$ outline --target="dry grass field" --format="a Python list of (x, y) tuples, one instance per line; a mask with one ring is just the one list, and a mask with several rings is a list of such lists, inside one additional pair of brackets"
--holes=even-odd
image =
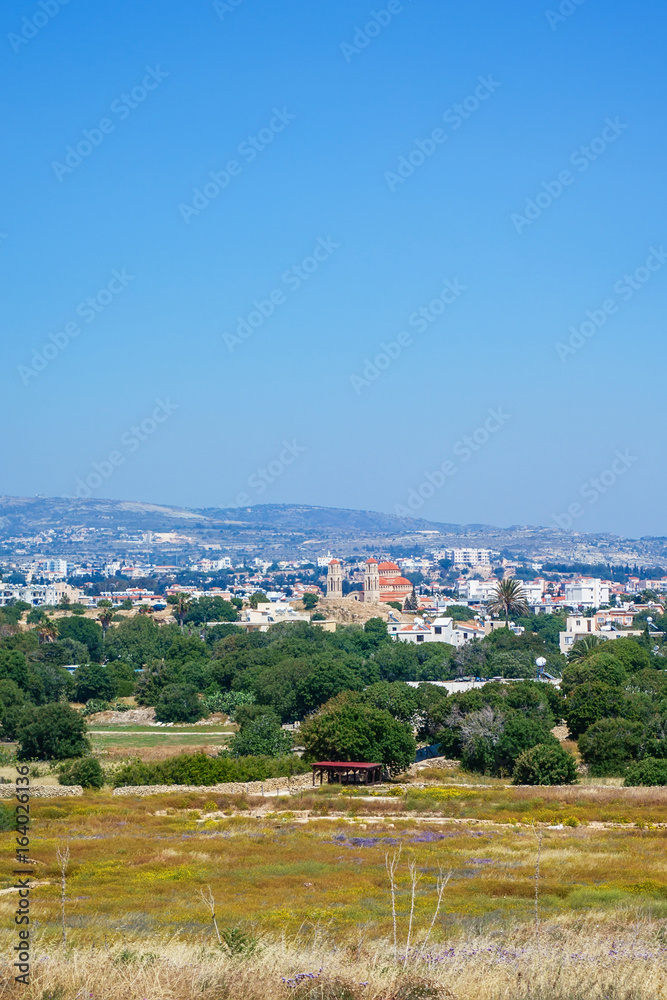
[[(32, 897), (34, 960), (31, 987), (17, 986), (6, 958), (0, 996), (33, 1000), (131, 1000), (307, 997), (334, 1000), (420, 1000), (434, 996), (465, 1000), (529, 1000), (658, 1000), (667, 996), (667, 789), (454, 787), (434, 785), (383, 788), (378, 795), (361, 795), (333, 788), (269, 799), (187, 793), (138, 798), (88, 792), (80, 799), (32, 801), (31, 853), (38, 871)], [(8, 863), (0, 897), (3, 955), (11, 954), (16, 898)], [(62, 939), (60, 883), (55, 849), (68, 843), (70, 850), (65, 899), (66, 944)], [(386, 859), (397, 858), (395, 881), (396, 943)], [(211, 888), (218, 928), (229, 943), (220, 946), (204, 897)], [(437, 880), (448, 877), (437, 914)], [(12, 834), (4, 834), (10, 859)]]

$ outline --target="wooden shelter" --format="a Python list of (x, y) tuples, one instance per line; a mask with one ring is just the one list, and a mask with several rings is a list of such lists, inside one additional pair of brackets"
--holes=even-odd
[(324, 777), (326, 773), (328, 783), (365, 784), (369, 785), (382, 781), (382, 771), (383, 765), (379, 763), (353, 762), (340, 762), (324, 761), (311, 764), (313, 771), (313, 786), (316, 782), (316, 776), (319, 772), (320, 786), (323, 782)]

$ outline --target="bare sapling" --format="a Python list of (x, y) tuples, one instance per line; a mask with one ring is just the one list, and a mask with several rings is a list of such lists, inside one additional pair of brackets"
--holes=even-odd
[(421, 878), (416, 869), (416, 862), (413, 861), (408, 864), (408, 869), (410, 874), (411, 886), (411, 903), (409, 920), (405, 956), (405, 964), (408, 960), (412, 931), (417, 885)]
[(435, 910), (427, 933), (417, 958), (421, 959), (429, 939), (439, 913), (445, 889), (454, 871), (450, 870), (445, 875), (441, 867), (437, 880), (436, 887), (437, 898)]
[(210, 885), (207, 888), (207, 893), (200, 889), (199, 891), (200, 895), (211, 914), (212, 920), (218, 940), (218, 944), (222, 946), (222, 939), (219, 930), (215, 910), (215, 902)]
[(385, 856), (385, 865), (389, 879), (391, 896), (393, 928), (394, 954), (394, 960), (397, 964), (398, 958), (397, 922), (396, 913), (396, 881), (395, 874), (400, 859), (402, 844), (394, 853), (390, 861), (388, 853)]
[(66, 897), (66, 886), (67, 874), (70, 858), (70, 850), (67, 843), (64, 848), (59, 846), (56, 850), (56, 855), (61, 875), (61, 912), (62, 934), (63, 950), (66, 950), (67, 941), (65, 903)]
[(536, 859), (534, 881), (535, 885), (534, 898), (534, 915), (536, 944), (539, 955), (540, 945), (539, 912), (539, 888), (540, 868), (543, 832), (540, 828), (536, 829), (534, 822), (533, 825), (533, 830), (538, 842), (538, 846)]

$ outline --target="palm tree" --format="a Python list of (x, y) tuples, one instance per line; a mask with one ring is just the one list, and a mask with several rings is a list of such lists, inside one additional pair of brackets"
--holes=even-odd
[(142, 604), (138, 609), (138, 613), (144, 615), (148, 615), (152, 614), (152, 609), (150, 605), (146, 604)]
[(602, 640), (600, 636), (591, 634), (582, 637), (573, 644), (568, 652), (568, 660), (570, 663), (577, 664), (584, 662), (587, 657), (593, 652), (597, 652)]
[(54, 621), (45, 616), (39, 624), (37, 630), (38, 639), (40, 644), (47, 642), (52, 642), (56, 640), (59, 633), (57, 625)]
[(113, 611), (112, 607), (102, 606), (98, 605), (100, 612), (97, 619), (102, 627), (104, 637), (113, 618)]
[(530, 612), (525, 599), (525, 593), (519, 581), (509, 578), (499, 582), (494, 593), (491, 601), (488, 605), (489, 613), (496, 615), (504, 615), (506, 626), (508, 628), (510, 615), (526, 615)]
[(188, 594), (182, 593), (175, 595), (170, 595), (167, 599), (169, 604), (173, 605), (173, 613), (178, 619), (182, 632), (185, 617), (192, 606), (192, 602)]

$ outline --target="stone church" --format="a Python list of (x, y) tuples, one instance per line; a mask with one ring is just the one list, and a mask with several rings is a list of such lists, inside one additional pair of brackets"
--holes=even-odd
[[(392, 601), (399, 602), (402, 606), (407, 595), (412, 592), (413, 586), (408, 580), (401, 575), (399, 567), (391, 562), (378, 563), (375, 559), (371, 558), (366, 561), (364, 575), (363, 592), (353, 592), (348, 596), (367, 603), (382, 603)], [(342, 598), (342, 566), (338, 560), (334, 559), (328, 564), (327, 573), (327, 597)]]

